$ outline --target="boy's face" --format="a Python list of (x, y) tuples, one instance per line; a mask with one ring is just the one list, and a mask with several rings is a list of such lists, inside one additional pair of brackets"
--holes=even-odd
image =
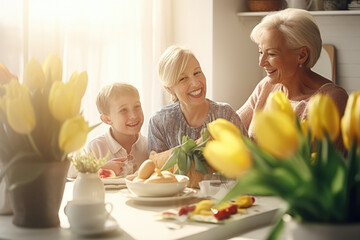
[(131, 94), (124, 94), (121, 96), (116, 96), (111, 99), (109, 109), (109, 114), (105, 116), (109, 121), (104, 123), (110, 124), (112, 126), (112, 130), (116, 132), (117, 134), (134, 135), (139, 133), (141, 129), (144, 119), (144, 117), (139, 97), (135, 95)]

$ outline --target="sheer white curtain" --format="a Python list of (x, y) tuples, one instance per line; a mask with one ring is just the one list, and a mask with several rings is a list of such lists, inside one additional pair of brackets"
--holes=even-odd
[[(161, 53), (171, 41), (171, 1), (165, 0), (106, 0), (100, 1), (94, 0), (11, 0), (0, 0), (0, 62), (4, 64), (21, 79), (25, 63), (32, 58), (36, 58), (42, 63), (49, 53), (56, 53), (63, 59), (64, 81), (68, 80), (74, 71), (87, 71), (89, 79), (88, 87), (82, 102), (82, 110), (85, 117), (92, 125), (100, 121), (95, 102), (96, 96), (100, 88), (107, 84), (118, 81), (129, 82), (139, 89), (145, 117), (142, 133), (146, 136), (149, 117), (164, 104), (160, 85), (157, 74), (157, 62)], [(103, 124), (88, 135), (88, 141), (103, 132), (108, 127)]]

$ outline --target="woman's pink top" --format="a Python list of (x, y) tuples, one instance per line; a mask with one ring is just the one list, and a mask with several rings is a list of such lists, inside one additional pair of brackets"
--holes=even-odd
[[(279, 83), (274, 84), (269, 82), (267, 79), (263, 79), (256, 87), (251, 95), (245, 103), (237, 112), (241, 120), (245, 126), (248, 131), (249, 138), (254, 138), (253, 123), (253, 119), (254, 113), (258, 110), (263, 109), (267, 99), (270, 93), (279, 90), (283, 89), (283, 84)], [(313, 95), (320, 93), (329, 95), (334, 101), (338, 108), (340, 115), (343, 116), (348, 96), (347, 92), (342, 88), (333, 83), (326, 83), (319, 88)], [(307, 97), (299, 101), (295, 101), (289, 100), (296, 114), (301, 121), (307, 118), (307, 113), (308, 103), (311, 97)]]

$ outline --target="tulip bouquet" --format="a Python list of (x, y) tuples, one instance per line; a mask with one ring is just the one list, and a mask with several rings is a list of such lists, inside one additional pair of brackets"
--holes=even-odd
[(25, 67), (22, 84), (11, 73), (1, 64), (0, 109), (0, 161), (1, 165), (0, 180), (9, 169), (13, 173), (8, 175), (8, 188), (12, 189), (37, 178), (43, 171), (47, 162), (67, 160), (67, 154), (81, 148), (85, 143), (88, 132), (92, 129), (80, 113), (81, 100), (87, 87), (87, 73), (83, 72), (79, 74), (75, 71), (68, 82), (62, 82), (62, 63), (60, 57), (50, 54), (42, 66), (35, 58), (30, 60)]
[[(343, 223), (360, 222), (360, 92), (352, 93), (349, 97), (344, 115), (341, 120), (337, 109), (331, 98), (325, 95), (316, 95), (310, 99), (307, 121), (300, 121), (296, 118), (289, 102), (284, 93), (279, 91), (270, 95), (263, 110), (255, 114), (254, 125), (255, 141), (252, 141), (241, 135), (239, 131), (233, 130), (234, 126), (225, 120), (216, 120), (207, 126), (212, 138), (205, 147), (203, 154), (209, 164), (226, 176), (237, 179), (237, 183), (221, 201), (228, 201), (244, 193), (271, 194), (280, 197), (287, 203), (284, 211), (298, 221), (307, 222), (332, 223)], [(338, 138), (341, 131), (342, 138), (348, 151), (345, 158), (333, 145), (334, 140)], [(281, 217), (271, 236), (276, 236), (283, 225)]]

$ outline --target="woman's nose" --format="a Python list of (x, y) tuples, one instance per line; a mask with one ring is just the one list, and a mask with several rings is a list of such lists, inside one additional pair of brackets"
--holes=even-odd
[(192, 76), (191, 78), (190, 76), (191, 83), (193, 86), (197, 86), (200, 85), (200, 80), (195, 77), (197, 76)]
[(266, 62), (266, 59), (264, 55), (260, 55), (262, 56), (259, 56), (259, 65), (260, 67), (264, 67)]

